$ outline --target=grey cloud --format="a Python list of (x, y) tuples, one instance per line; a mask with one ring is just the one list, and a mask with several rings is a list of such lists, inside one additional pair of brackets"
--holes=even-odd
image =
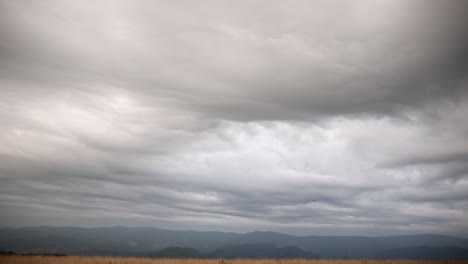
[(378, 233), (435, 232), (451, 234), (467, 233), (467, 197), (462, 193), (466, 185), (468, 148), (466, 117), (468, 109), (466, 47), (468, 30), (466, 1), (337, 1), (251, 2), (166, 3), (149, 1), (96, 3), (57, 1), (0, 1), (0, 208), (7, 216), (0, 220), (1, 225), (28, 224), (86, 225), (125, 224), (236, 230), (269, 229), (311, 232)]
[[(248, 5), (235, 5), (217, 2), (205, 7), (195, 8), (190, 12), (176, 12), (187, 8), (176, 6), (143, 2), (136, 4), (122, 3), (92, 7), (85, 4), (57, 3), (29, 3), (26, 9), (21, 3), (9, 2), (4, 3), (3, 43), (4, 69), (8, 72), (15, 68), (12, 62), (21, 63), (16, 74), (8, 73), (9, 78), (44, 78), (46, 82), (107, 82), (182, 102), (184, 106), (211, 116), (239, 120), (272, 119), (307, 119), (324, 115), (345, 114), (401, 114), (402, 109), (416, 107), (435, 100), (466, 96), (466, 49), (463, 44), (468, 36), (468, 24), (464, 13), (466, 2), (454, 0), (441, 4), (436, 1), (395, 2), (391, 3), (363, 1), (354, 5), (350, 2), (336, 3), (316, 3), (317, 9), (304, 2), (295, 2), (296, 9), (272, 3), (257, 14), (248, 17)], [(339, 21), (332, 15), (341, 16)]]

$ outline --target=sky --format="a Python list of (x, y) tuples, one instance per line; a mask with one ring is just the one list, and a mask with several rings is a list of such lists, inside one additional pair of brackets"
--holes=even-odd
[(432, 233), (468, 236), (468, 1), (459, 0), (257, 1), (118, 1), (66, 1), (0, 0), (0, 226), (153, 226), (163, 228), (246, 232), (256, 230), (274, 230), (293, 234), (354, 235), (386, 235)]

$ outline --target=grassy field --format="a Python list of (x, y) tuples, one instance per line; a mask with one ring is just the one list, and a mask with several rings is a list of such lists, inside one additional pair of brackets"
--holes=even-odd
[(201, 259), (160, 259), (138, 258), (103, 257), (89, 257), (67, 256), (63, 257), (41, 256), (0, 256), (0, 264), (419, 264), (423, 263), (442, 264), (457, 264), (468, 263), (468, 261), (420, 261), (400, 260), (396, 261), (368, 260), (267, 260), (269, 259), (261, 260), (243, 259), (231, 260)]

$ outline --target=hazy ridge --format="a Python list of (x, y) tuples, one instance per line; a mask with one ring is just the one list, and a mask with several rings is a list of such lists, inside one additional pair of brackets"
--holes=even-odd
[(430, 234), (416, 235), (371, 237), (357, 236), (297, 236), (274, 232), (227, 233), (223, 232), (191, 231), (168, 230), (150, 227), (111, 227), (89, 228), (67, 227), (43, 227), (0, 228), (0, 250), (22, 253), (55, 253), (77, 255), (116, 256), (136, 256), (198, 258), (345, 258), (428, 259), (468, 259), (468, 240), (460, 237)]

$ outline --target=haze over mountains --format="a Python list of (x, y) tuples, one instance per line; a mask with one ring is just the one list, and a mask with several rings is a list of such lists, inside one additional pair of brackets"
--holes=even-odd
[(140, 256), (174, 258), (357, 258), (414, 259), (468, 259), (468, 239), (450, 236), (428, 234), (420, 235), (370, 237), (356, 236), (297, 236), (274, 232), (229, 233), (221, 232), (168, 230), (149, 227), (111, 227), (89, 228), (67, 227), (42, 227), (0, 228), (0, 250), (21, 253), (54, 253), (79, 255), (118, 256)]

